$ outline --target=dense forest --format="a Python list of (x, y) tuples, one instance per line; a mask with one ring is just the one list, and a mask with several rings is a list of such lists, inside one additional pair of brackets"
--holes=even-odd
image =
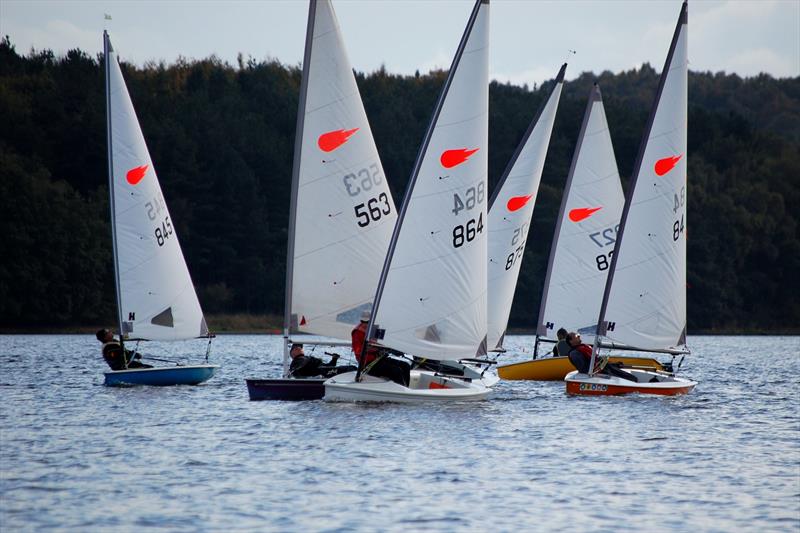
[[(122, 67), (203, 307), (209, 313), (282, 314), (287, 220), (300, 67), (240, 57), (235, 67), (216, 59)], [(60, 58), (48, 50), (19, 54), (7, 36), (0, 44), (0, 231), (0, 325), (3, 329), (110, 324), (116, 323), (108, 204), (103, 60), (75, 49)], [(800, 201), (800, 78), (775, 79), (767, 75), (743, 79), (733, 74), (692, 72), (689, 79), (688, 327), (690, 332), (800, 331), (800, 247), (797, 224)], [(600, 83), (623, 184), (627, 184), (658, 82), (658, 72), (646, 64), (639, 69), (618, 73), (584, 73), (565, 85), (542, 180), (511, 318), (511, 327), (534, 327), (555, 219), (587, 97), (594, 81)], [(382, 70), (356, 76), (394, 198), (401, 198), (446, 72), (398, 76)], [(552, 81), (533, 88), (493, 82), (490, 88), (489, 187), (496, 183), (534, 114), (552, 87)]]

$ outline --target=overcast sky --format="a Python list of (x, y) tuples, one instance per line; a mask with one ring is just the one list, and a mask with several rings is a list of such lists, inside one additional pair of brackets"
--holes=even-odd
[[(9, 36), (19, 52), (50, 47), (59, 55), (74, 47), (95, 54), (102, 50), (102, 29), (107, 26), (120, 58), (140, 65), (149, 60), (174, 61), (177, 57), (204, 58), (214, 54), (235, 66), (238, 53), (260, 60), (272, 57), (292, 66), (302, 61), (308, 5), (305, 0), (169, 1), (91, 0), (0, 0), (0, 34)], [(554, 77), (560, 64), (569, 57), (568, 80), (584, 71), (627, 70), (647, 62), (661, 70), (680, 8), (680, 0), (492, 0), (490, 70), (493, 79), (532, 84)], [(449, 66), (472, 7), (472, 0), (333, 0), (353, 68), (369, 72), (384, 65), (389, 72), (406, 74)], [(690, 69), (733, 72), (747, 77), (764, 71), (778, 77), (800, 76), (800, 0), (692, 0), (689, 5)], [(112, 21), (104, 21), (104, 12), (112, 15)]]

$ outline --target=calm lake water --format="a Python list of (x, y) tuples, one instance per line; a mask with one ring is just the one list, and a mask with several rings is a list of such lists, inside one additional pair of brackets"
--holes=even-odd
[[(211, 359), (224, 366), (212, 381), (195, 387), (117, 389), (102, 386), (105, 367), (93, 336), (0, 336), (0, 528), (4, 531), (54, 529), (130, 531), (151, 527), (169, 531), (454, 531), (576, 530), (737, 531), (800, 531), (800, 338), (736, 337), (689, 337), (695, 355), (685, 361), (681, 373), (701, 382), (690, 395), (674, 398), (641, 397), (599, 398), (568, 397), (561, 382), (500, 382), (487, 402), (440, 405), (355, 404), (248, 402), (245, 377), (278, 377), (281, 365), (280, 337), (228, 335), (215, 339)], [(150, 342), (142, 351), (159, 356), (205, 352), (203, 341), (174, 346)], [(504, 362), (530, 358), (532, 337), (510, 337)]]

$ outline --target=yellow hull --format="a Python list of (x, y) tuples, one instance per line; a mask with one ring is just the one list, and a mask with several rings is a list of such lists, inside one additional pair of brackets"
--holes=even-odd
[[(575, 369), (567, 357), (547, 357), (538, 359), (498, 366), (497, 371), (499, 378), (507, 380), (533, 380), (542, 381), (551, 380), (560, 381), (564, 379), (567, 374)], [(626, 366), (652, 370), (665, 370), (662, 364), (655, 359), (634, 357), (623, 357), (611, 356), (610, 363), (621, 363)]]

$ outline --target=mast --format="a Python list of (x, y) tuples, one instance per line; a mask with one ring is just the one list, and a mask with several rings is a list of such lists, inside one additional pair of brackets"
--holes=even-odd
[(288, 377), (289, 357), (289, 337), (291, 326), (292, 293), (295, 240), (296, 214), (303, 133), (308, 86), (308, 75), (310, 64), (316, 8), (316, 0), (310, 0), (302, 74), (299, 98), (294, 151), (290, 204), (290, 213), (288, 231), (287, 249), (285, 295), (284, 329), (283, 334), (283, 376)]
[(590, 92), (576, 146), (573, 156), (565, 185), (554, 231), (540, 306), (536, 332), (537, 344), (540, 336), (546, 336), (547, 332), (544, 323), (544, 314), (557, 247), (565, 211), (567, 207), (567, 202), (581, 151), (593, 104), (602, 101), (602, 96), (599, 87), (596, 82)]
[(123, 326), (122, 322), (121, 295), (119, 271), (118, 251), (116, 230), (115, 213), (115, 200), (112, 143), (110, 90), (110, 52), (113, 51), (107, 31), (105, 29), (103, 35), (104, 49), (105, 71), (105, 87), (107, 122), (107, 149), (109, 184), (110, 208), (112, 235), (112, 244), (115, 279), (115, 283), (118, 317), (118, 327), (120, 343), (123, 355), (123, 360), (125, 368), (127, 368), (127, 360), (125, 356)]
[(420, 148), (413, 168), (411, 178), (407, 187), (402, 206), (398, 216), (385, 259), (373, 304), (370, 320), (362, 347), (362, 356), (359, 362), (356, 380), (360, 380), (363, 369), (368, 344), (375, 332), (375, 320), (385, 286), (389, 270), (403, 224), (419, 173), (438, 119), (470, 35), (482, 5), (489, 5), (489, 0), (476, 0), (476, 1), (452, 63), (446, 80)]
[(667, 57), (662, 70), (656, 95), (640, 145), (634, 167), (633, 180), (629, 187), (620, 223), (619, 229), (598, 319), (594, 345), (590, 362), (589, 373), (593, 375), (595, 362), (600, 344), (600, 336), (607, 334), (607, 325), (604, 320), (618, 260), (620, 247), (623, 240), (628, 217), (631, 207), (634, 194), (641, 172), (644, 156), (649, 140), (667, 78), (683, 25), (688, 23), (688, 1), (684, 0), (674, 32)]

